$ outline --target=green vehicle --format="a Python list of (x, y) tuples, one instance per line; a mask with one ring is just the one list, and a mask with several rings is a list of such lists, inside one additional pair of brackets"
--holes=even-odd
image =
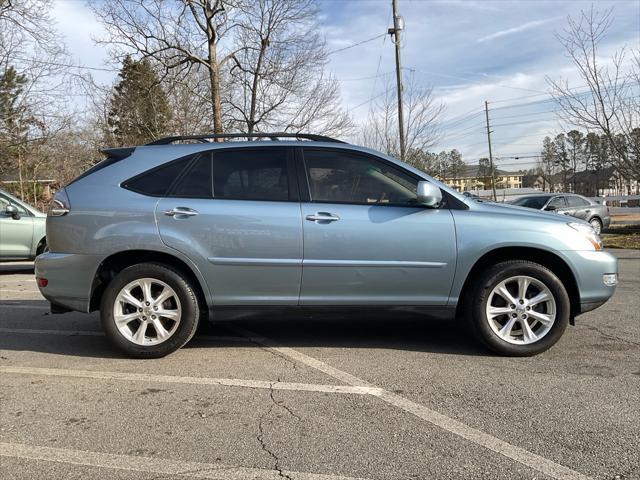
[(0, 261), (25, 260), (33, 260), (38, 255), (47, 250), (45, 231), (46, 215), (33, 207), (21, 201), (0, 189)]

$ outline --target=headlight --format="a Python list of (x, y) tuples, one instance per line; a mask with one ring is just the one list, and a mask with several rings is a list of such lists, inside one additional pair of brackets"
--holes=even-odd
[(596, 251), (603, 250), (602, 241), (591, 226), (592, 225), (575, 222), (566, 223), (568, 226), (584, 235), (585, 239), (589, 241)]

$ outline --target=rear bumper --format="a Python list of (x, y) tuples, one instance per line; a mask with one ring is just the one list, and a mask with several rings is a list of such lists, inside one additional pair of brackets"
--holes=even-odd
[(94, 276), (103, 257), (96, 255), (65, 254), (48, 252), (37, 257), (35, 264), (35, 274), (37, 278), (46, 278), (48, 282), (46, 287), (39, 287), (41, 294), (55, 306), (83, 312), (89, 312), (89, 306)]

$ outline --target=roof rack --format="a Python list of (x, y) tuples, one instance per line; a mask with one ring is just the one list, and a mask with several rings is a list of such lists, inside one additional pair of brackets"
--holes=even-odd
[(186, 140), (197, 140), (206, 144), (209, 140), (221, 139), (247, 138), (267, 138), (276, 141), (280, 138), (293, 138), (299, 140), (305, 140), (338, 143), (346, 143), (330, 137), (320, 135), (299, 133), (293, 133), (277, 132), (275, 133), (254, 133), (250, 134), (242, 133), (214, 134), (190, 135), (182, 135), (163, 137), (146, 144), (147, 146), (156, 145), (167, 145), (177, 141)]

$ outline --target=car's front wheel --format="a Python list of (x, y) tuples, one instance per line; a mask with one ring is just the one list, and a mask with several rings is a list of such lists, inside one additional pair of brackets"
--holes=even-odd
[(531, 356), (545, 351), (557, 342), (567, 327), (570, 315), (570, 302), (565, 287), (557, 276), (547, 268), (534, 262), (513, 260), (502, 262), (488, 268), (477, 278), (471, 287), (471, 295), (466, 312), (475, 335), (491, 350), (502, 355), (519, 356)]
[(145, 263), (132, 266), (122, 270), (108, 285), (101, 300), (101, 320), (105, 333), (116, 346), (131, 356), (138, 358), (157, 358), (162, 357), (180, 348), (191, 339), (197, 329), (200, 310), (196, 294), (188, 279), (180, 272), (162, 264)]

